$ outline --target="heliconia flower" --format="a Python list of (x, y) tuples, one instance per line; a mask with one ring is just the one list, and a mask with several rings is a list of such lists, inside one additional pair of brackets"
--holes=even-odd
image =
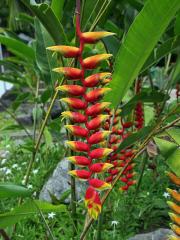
[(93, 134), (89, 137), (87, 141), (88, 141), (89, 144), (96, 144), (100, 142), (104, 141), (104, 139), (112, 132), (110, 131), (100, 131), (98, 132), (97, 132)]
[(106, 78), (111, 76), (111, 73), (107, 72), (102, 72), (104, 73), (97, 73), (90, 76), (86, 78), (85, 78), (84, 82), (84, 86), (89, 87), (94, 87), (99, 83), (105, 82), (102, 80), (106, 79)]
[(93, 164), (90, 166), (90, 171), (92, 171), (94, 173), (102, 173), (107, 170), (111, 168), (112, 166), (113, 168), (113, 164), (108, 163), (104, 163), (101, 162)]
[(66, 129), (68, 129), (72, 134), (73, 135), (75, 136), (86, 137), (88, 136), (88, 130), (87, 129), (80, 126), (72, 125), (65, 125)]
[(91, 172), (90, 172), (86, 170), (72, 170), (68, 172), (68, 174), (79, 179), (83, 181), (85, 181), (89, 179), (91, 175)]
[(133, 181), (128, 181), (127, 184), (129, 186), (136, 184), (136, 180), (131, 180)]
[(117, 143), (118, 139), (117, 136), (111, 136), (110, 141), (109, 140), (110, 144), (112, 144)]
[(108, 148), (99, 148), (92, 150), (89, 154), (89, 155), (92, 159), (96, 159), (103, 158), (109, 155), (113, 150)]
[(180, 236), (180, 227), (174, 224), (170, 224), (171, 229), (179, 236)]
[(54, 68), (53, 71), (56, 72), (63, 74), (69, 79), (76, 80), (80, 79), (82, 74), (82, 70), (77, 68), (67, 67), (61, 67), (57, 68)]
[(71, 120), (76, 123), (85, 123), (87, 120), (87, 116), (84, 115), (78, 112), (66, 111), (65, 111), (61, 113), (62, 116)]
[(176, 200), (179, 202), (180, 202), (180, 193), (179, 193), (175, 190), (173, 190), (169, 188), (166, 189), (169, 194)]
[(85, 92), (85, 88), (81, 86), (77, 85), (64, 85), (56, 87), (56, 90), (61, 90), (59, 91), (67, 92), (67, 93), (72, 95), (75, 96), (80, 96), (84, 94)]
[(103, 38), (108, 36), (115, 35), (115, 33), (103, 31), (101, 32), (85, 32), (81, 34), (81, 39), (82, 39), (84, 43), (88, 43), (90, 44), (95, 43), (99, 40)]
[(125, 157), (129, 157), (133, 156), (134, 152), (132, 149), (131, 151), (129, 151), (125, 153)]
[(120, 180), (125, 183), (129, 182), (127, 181), (129, 180), (125, 177), (121, 177)]
[(90, 179), (89, 182), (90, 186), (94, 187), (96, 189), (101, 191), (102, 190), (110, 189), (111, 188), (111, 184), (108, 183), (99, 179), (93, 178), (95, 179)]
[(84, 59), (83, 62), (83, 67), (86, 69), (93, 69), (97, 67), (101, 62), (102, 61), (107, 59), (111, 57), (113, 55), (111, 54), (99, 54), (92, 56)]
[(173, 183), (179, 186), (180, 186), (180, 178), (176, 176), (176, 175), (171, 172), (166, 172), (167, 175)]
[(180, 216), (177, 215), (173, 213), (169, 213), (169, 215), (172, 221), (178, 224), (179, 226), (180, 224)]
[(77, 151), (88, 152), (89, 150), (89, 145), (83, 142), (77, 141), (66, 141), (66, 143), (72, 150)]
[(123, 122), (123, 127), (126, 128), (128, 128), (132, 126), (134, 124), (131, 122), (125, 122), (124, 124)]
[(110, 102), (100, 102), (102, 103), (97, 103), (87, 108), (85, 112), (87, 114), (85, 115), (91, 116), (95, 116), (101, 113), (103, 113), (101, 112), (110, 105)]
[(80, 110), (81, 109), (85, 109), (87, 107), (87, 103), (81, 100), (82, 99), (74, 98), (62, 98), (61, 101), (68, 104), (69, 106), (69, 107)]
[(123, 155), (119, 157), (119, 159), (124, 161), (124, 160), (127, 158)]
[(126, 191), (130, 188), (128, 187), (130, 186), (126, 185), (121, 187), (118, 189), (121, 191)]
[(110, 116), (107, 115), (98, 115), (97, 117), (93, 118), (93, 119), (86, 123), (86, 127), (90, 130), (94, 130), (100, 127), (102, 123), (103, 122)]
[(112, 182), (113, 180), (113, 176), (112, 175), (108, 176), (105, 180), (107, 182)]
[(171, 236), (168, 237), (168, 240), (179, 240), (179, 237), (171, 235)]
[(88, 208), (88, 212), (90, 216), (94, 219), (97, 219), (98, 215), (100, 214), (102, 205), (101, 202), (98, 192), (94, 191), (96, 190), (90, 186), (90, 187), (87, 188), (85, 196), (85, 206)]
[(72, 157), (67, 157), (67, 161), (68, 160), (74, 164), (79, 166), (82, 167), (89, 166), (87, 165), (91, 164), (91, 160), (86, 157), (82, 156), (70, 156)]
[(130, 173), (126, 174), (126, 178), (131, 179), (129, 178), (133, 178), (136, 174), (136, 172), (132, 172), (134, 173)]
[(119, 169), (117, 168), (113, 169), (110, 169), (110, 172), (112, 176), (117, 175), (119, 173)]
[(56, 52), (58, 52), (66, 58), (71, 58), (78, 57), (80, 53), (80, 49), (76, 47), (70, 46), (61, 45), (57, 45), (55, 46), (51, 46), (46, 48), (46, 49)]
[(88, 102), (94, 102), (96, 101), (106, 93), (112, 90), (110, 89), (112, 88), (98, 88), (96, 89), (95, 89), (91, 91), (86, 94), (85, 95), (85, 100)]
[(173, 202), (169, 201), (167, 201), (168, 206), (174, 211), (179, 214), (180, 214), (180, 206), (179, 206)]

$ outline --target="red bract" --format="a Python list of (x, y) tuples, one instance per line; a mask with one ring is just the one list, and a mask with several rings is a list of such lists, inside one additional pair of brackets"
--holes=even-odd
[(63, 74), (69, 79), (76, 80), (80, 79), (82, 75), (82, 70), (80, 69), (69, 67), (59, 67), (61, 68), (57, 68), (53, 69), (53, 71)]

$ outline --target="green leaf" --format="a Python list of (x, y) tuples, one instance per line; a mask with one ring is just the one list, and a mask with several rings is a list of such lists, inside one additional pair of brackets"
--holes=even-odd
[(130, 87), (135, 79), (138, 75), (145, 62), (150, 54), (163, 33), (173, 17), (180, 7), (180, 0), (159, 0), (157, 3), (157, 0), (147, 0), (145, 5), (141, 11), (137, 16), (131, 26), (120, 48), (116, 57), (114, 70), (113, 79), (109, 85), (113, 90), (105, 96), (105, 101), (112, 102), (112, 106), (115, 107), (119, 104)]
[(124, 140), (119, 146), (116, 152), (119, 152), (124, 149), (130, 146), (136, 142), (144, 139), (148, 136), (152, 129), (152, 127), (148, 126), (143, 128), (137, 132), (132, 134), (128, 137), (125, 139)]
[(24, 4), (27, 7), (32, 11), (35, 16), (39, 19), (51, 36), (56, 44), (65, 44), (68, 42), (64, 31), (63, 27), (58, 19), (49, 5), (44, 3), (40, 4), (30, 4), (29, 0), (21, 0)]
[(174, 31), (176, 35), (180, 35), (180, 12), (178, 12), (175, 23), (174, 27)]
[(153, 65), (157, 63), (165, 56), (169, 53), (174, 51), (178, 49), (180, 46), (180, 36), (176, 36), (174, 37), (169, 39), (162, 44), (156, 49), (153, 52), (149, 57), (142, 68), (140, 72), (142, 73), (143, 72), (149, 68)]
[(128, 102), (122, 107), (122, 113), (121, 111), (120, 115), (124, 116), (130, 113), (135, 107), (138, 102), (141, 101), (144, 103), (156, 103), (164, 101), (164, 100), (169, 98), (169, 96), (157, 91), (154, 90), (150, 92), (146, 91), (143, 91), (140, 93), (136, 95)]
[(172, 137), (172, 139), (176, 140), (174, 141), (180, 145), (180, 129), (178, 128), (172, 128), (168, 130), (167, 129), (167, 133)]
[(46, 83), (54, 83), (57, 78), (57, 74), (51, 70), (56, 67), (57, 58), (55, 54), (53, 58), (52, 55), (52, 53), (50, 51), (46, 50), (46, 47), (51, 46), (53, 45), (53, 41), (49, 35), (49, 34), (36, 17), (35, 22), (35, 31), (36, 39), (37, 39), (35, 44), (36, 50), (36, 62), (42, 76), (42, 77)]
[(22, 126), (15, 124), (9, 124), (9, 125), (1, 127), (0, 130), (3, 131), (16, 130), (22, 130), (23, 129)]
[(179, 177), (180, 177), (180, 149), (177, 149), (168, 157), (167, 162), (167, 163), (171, 170)]
[(49, 203), (36, 200), (37, 201), (33, 201), (31, 200), (15, 208), (12, 211), (1, 214), (0, 215), (0, 228), (4, 228), (12, 225), (27, 217), (33, 218), (35, 214), (38, 214), (39, 212), (38, 208), (39, 209), (44, 213), (53, 212), (66, 212), (66, 208), (65, 205), (57, 205), (55, 206)]
[(26, 45), (26, 44), (19, 40), (2, 35), (0, 35), (0, 43), (4, 45), (13, 53), (19, 57), (30, 61), (34, 61), (35, 59), (35, 54), (33, 49), (32, 48), (32, 47)]
[(0, 183), (0, 199), (8, 198), (21, 197), (27, 197), (31, 195), (31, 192), (26, 188), (22, 186), (17, 185), (13, 183)]
[(52, 145), (53, 141), (52, 136), (50, 132), (47, 127), (45, 127), (44, 132), (44, 136), (47, 147), (53, 146)]
[(179, 55), (176, 63), (174, 69), (172, 77), (172, 81), (174, 85), (179, 82), (180, 84), (180, 55)]
[(170, 156), (177, 148), (177, 145), (176, 144), (163, 139), (162, 138), (154, 137), (154, 139), (156, 143), (160, 150), (160, 153), (166, 158)]
[(59, 20), (60, 21), (61, 21), (63, 14), (63, 9), (65, 0), (52, 0), (51, 4), (51, 8), (56, 16)]

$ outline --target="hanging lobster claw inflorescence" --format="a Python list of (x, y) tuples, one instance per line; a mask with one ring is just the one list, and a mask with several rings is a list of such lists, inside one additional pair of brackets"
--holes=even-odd
[(61, 91), (67, 94), (67, 97), (61, 99), (62, 102), (68, 104), (69, 110), (62, 113), (62, 116), (70, 121), (70, 124), (65, 126), (71, 135), (75, 136), (79, 140), (67, 141), (67, 146), (75, 153), (74, 155), (66, 158), (78, 168), (69, 172), (70, 175), (83, 181), (87, 181), (89, 185), (85, 195), (85, 204), (91, 217), (96, 219), (101, 211), (101, 201), (99, 191), (111, 188), (111, 184), (99, 179), (99, 174), (103, 173), (112, 167), (112, 164), (104, 162), (103, 158), (107, 157), (113, 150), (106, 147), (102, 148), (99, 144), (109, 136), (110, 131), (105, 131), (101, 128), (103, 123), (110, 116), (104, 113), (104, 109), (111, 103), (107, 102), (99, 102), (105, 93), (112, 89), (103, 86), (111, 80), (111, 73), (107, 72), (93, 73), (88, 76), (89, 70), (93, 70), (99, 66), (102, 61), (106, 61), (113, 55), (109, 54), (100, 54), (83, 58), (84, 46), (87, 44), (94, 44), (103, 38), (115, 34), (110, 32), (81, 32), (80, 25), (80, 19), (79, 14), (77, 14), (76, 21), (76, 31), (80, 46), (79, 47), (65, 46), (61, 45), (57, 46), (48, 47), (49, 50), (60, 53), (64, 58), (76, 58), (79, 64), (79, 68), (65, 67), (59, 67), (54, 69), (54, 71), (64, 75), (70, 84), (63, 85), (56, 88), (56, 90)]

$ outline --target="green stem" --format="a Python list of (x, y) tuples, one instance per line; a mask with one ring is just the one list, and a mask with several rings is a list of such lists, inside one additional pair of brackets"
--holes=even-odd
[(97, 240), (101, 240), (102, 238), (102, 234), (101, 236), (102, 231), (102, 227), (103, 217), (103, 212), (101, 212), (101, 213), (98, 220), (97, 234)]

